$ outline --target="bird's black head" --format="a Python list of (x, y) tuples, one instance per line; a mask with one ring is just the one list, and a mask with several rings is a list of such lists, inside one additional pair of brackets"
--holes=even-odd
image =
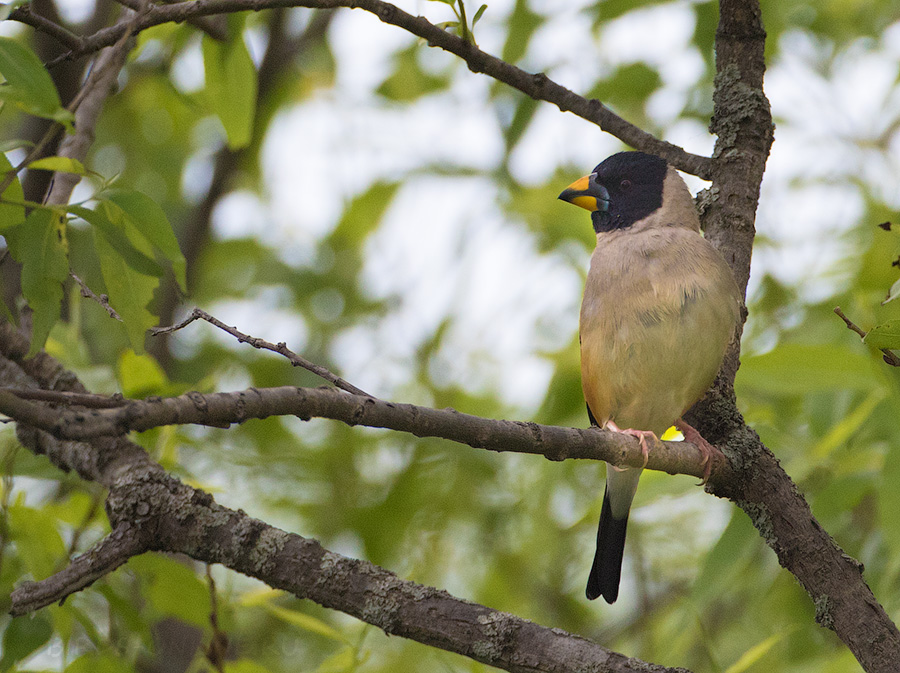
[(640, 152), (621, 152), (611, 156), (596, 166), (592, 174), (578, 180), (562, 193), (559, 198), (592, 211), (592, 222), (596, 233), (626, 228), (646, 217), (662, 206), (663, 185), (667, 172), (667, 162), (660, 157)]

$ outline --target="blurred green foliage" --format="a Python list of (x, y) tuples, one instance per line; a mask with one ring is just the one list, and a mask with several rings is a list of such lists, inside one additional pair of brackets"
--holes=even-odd
[[(467, 322), (480, 292), (508, 297), (541, 264), (553, 262), (580, 277), (593, 239), (583, 215), (555, 203), (559, 190), (593, 165), (570, 166), (562, 153), (540, 179), (523, 179), (514, 162), (545, 108), (493, 82), (477, 104), (496, 125), (496, 155), (489, 165), (457, 166), (429, 159), (370, 179), (360, 162), (352, 166), (340, 209), (320, 228), (302, 226), (309, 201), (298, 206), (292, 231), (279, 230), (272, 209), (260, 207), (262, 226), (229, 233), (205, 207), (214, 164), (224, 156), (233, 160), (220, 196), (249, 195), (268, 205), (273, 170), (264, 165), (267, 143), (283, 143), (278, 122), (295, 110), (331, 101), (336, 125), (358, 123), (339, 108), (348, 87), (353, 106), (364, 98), (380, 109), (453, 104), (472, 75), (453, 60), (435, 60), (425, 44), (400, 39), (366, 87), (347, 78), (347, 25), (315, 26), (309, 12), (294, 11), (287, 18), (266, 11), (231, 20), (229, 43), (219, 44), (184, 24), (146, 30), (99, 122), (76, 215), (62, 225), (38, 208), (26, 222), (22, 205), (0, 205), (0, 230), (17, 261), (26, 263), (21, 289), (47, 335), (46, 348), (97, 392), (143, 396), (255, 386), (320, 385), (312, 375), (197, 324), (142, 356), (143, 336), (177, 285), (189, 285), (185, 303), (244, 316), (238, 329), (288, 346), (382, 396), (482, 415), (581, 426), (587, 423), (580, 387), (575, 316), (528, 343), (527, 358), (546, 369), (529, 406), (496, 381), (487, 386), (441, 377), (445, 350), (458, 348), (460, 331), (474, 347), (464, 361), (516, 368), (504, 342), (490, 343)], [(605, 646), (657, 663), (706, 671), (847, 673), (860, 669), (833, 634), (816, 626), (812, 602), (778, 563), (741, 510), (704, 496), (689, 478), (646, 473), (636, 499), (620, 600), (614, 607), (585, 601), (583, 592), (599, 511), (604, 466), (489, 453), (438, 441), (326, 422), (285, 418), (249, 422), (230, 430), (164, 427), (136, 438), (170, 471), (256, 517), (462, 597), (595, 639)], [(798, 482), (823, 527), (866, 566), (866, 578), (891, 615), (900, 615), (899, 375), (831, 313), (837, 304), (865, 329), (881, 324), (887, 340), (900, 317), (900, 302), (881, 303), (898, 277), (896, 238), (873, 225), (890, 217), (891, 206), (864, 185), (865, 211), (848, 231), (837, 284), (811, 299), (795, 286), (768, 273), (755, 282), (736, 391), (745, 416)], [(0, 671), (143, 671), (166, 651), (160, 624), (172, 621), (207, 645), (212, 637), (210, 588), (204, 569), (184, 558), (141, 556), (67, 601), (30, 617), (0, 617)], [(215, 568), (218, 625), (229, 637), (227, 672), (487, 670), (483, 665), (410, 642)], [(62, 473), (18, 446), (11, 428), (0, 432), (0, 613), (6, 614), (14, 585), (50, 575), (109, 532), (99, 487)], [(412, 300), (420, 281), (391, 286), (426, 255), (440, 215), (459, 199), (448, 188), (430, 203), (436, 218), (418, 218), (413, 235), (395, 224), (415, 217), (397, 210), (408, 195), (456, 174), (485, 182), (531, 264), (442, 309), (436, 318)], [(863, 38), (877, 38), (899, 14), (896, 0), (806, 3), (763, 0), (770, 60), (779, 59), (784, 36), (798, 30), (837, 56)], [(9, 70), (8, 60), (34, 70), (30, 29), (0, 43), (0, 70), (8, 80), (0, 129), (4, 142), (24, 137), (24, 113), (67, 120), (43, 75), (30, 78)], [(655, 133), (667, 132), (647, 104), (666, 84), (660, 65), (638, 60), (607, 63), (582, 90)], [(554, 19), (545, 3), (517, 0), (484, 12), (477, 34), (514, 64), (543, 63), (540, 47)], [(703, 68), (671, 119), (708, 121), (717, 3), (683, 3), (695, 20), (690, 42)], [(610, 22), (674, 3), (605, 0), (573, 14), (599, 41)], [(255, 70), (274, 32), (297, 50), (271, 74)], [(68, 267), (124, 314), (124, 328), (65, 280)], [(462, 266), (483, 225), (476, 221), (441, 252)], [(16, 227), (52, 234), (61, 225), (64, 236), (40, 248), (37, 234), (17, 251)], [(444, 284), (429, 287), (435, 306), (462, 286), (448, 274)], [(373, 267), (374, 250), (405, 250), (393, 268)], [(534, 298), (492, 314), (493, 322), (510, 325)], [(198, 648), (186, 670), (209, 669)], [(17, 181), (3, 195), (14, 202), (25, 198)], [(461, 130), (448, 124), (439, 133), (462, 141)], [(4, 308), (21, 318), (22, 298)], [(188, 259), (172, 247), (171, 225)], [(376, 125), (366, 132), (375, 141), (386, 131)], [(205, 63), (205, 81), (188, 80)], [(367, 31), (394, 30), (371, 21)], [(401, 151), (404, 137), (388, 139)]]

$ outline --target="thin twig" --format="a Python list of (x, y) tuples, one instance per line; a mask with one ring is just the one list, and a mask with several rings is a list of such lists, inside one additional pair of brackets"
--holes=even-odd
[(121, 317), (109, 303), (108, 295), (104, 294), (98, 295), (93, 292), (82, 279), (73, 272), (70, 272), (70, 276), (79, 284), (82, 297), (94, 300), (104, 308), (111, 318), (123, 322)]
[(84, 48), (83, 38), (43, 16), (34, 13), (28, 4), (17, 8), (10, 13), (8, 19), (21, 22), (53, 37), (61, 44), (70, 50), (78, 51)]
[(33, 147), (28, 153), (24, 159), (11, 170), (7, 172), (2, 182), (0, 182), (0, 195), (4, 194), (15, 178), (26, 166), (39, 157), (45, 148), (63, 128), (62, 124), (54, 121), (46, 131), (40, 140)]
[(131, 27), (119, 24), (100, 30), (85, 39), (82, 50), (73, 50), (49, 62), (48, 68), (64, 60), (70, 60), (114, 43), (126, 32), (136, 33), (154, 26), (171, 22), (181, 22), (196, 17), (252, 10), (257, 11), (282, 7), (305, 7), (315, 9), (330, 9), (345, 7), (364, 10), (377, 16), (382, 22), (394, 25), (427, 41), (430, 46), (440, 48), (463, 59), (471, 71), (481, 73), (506, 84), (537, 100), (550, 102), (564, 112), (570, 112), (594, 124), (632, 147), (661, 156), (678, 169), (708, 180), (712, 177), (711, 158), (688, 153), (682, 148), (662, 140), (620, 117), (596, 99), (589, 100), (558, 84), (542, 73), (530, 73), (485, 52), (469, 42), (440, 28), (421, 16), (414, 16), (383, 0), (192, 0), (166, 5), (154, 5)]
[[(105, 101), (111, 93), (130, 50), (129, 42), (139, 21), (150, 6), (149, 2), (143, 0), (145, 9), (141, 12), (137, 12), (116, 24), (123, 27), (120, 37), (110, 48), (104, 50), (97, 58), (86, 82), (68, 108), (75, 113), (75, 134), (65, 137), (58, 151), (59, 156), (71, 158), (84, 162), (94, 139), (94, 131)], [(67, 204), (75, 187), (82, 177), (73, 173), (59, 173), (57, 173), (45, 201), (50, 205), (62, 205)]]
[(16, 456), (20, 447), (16, 444), (12, 444), (3, 455), (0, 478), (0, 574), (2, 574), (5, 550), (10, 539), (9, 532), (9, 509), (12, 498), (13, 484), (13, 470)]
[(845, 322), (846, 326), (857, 334), (863, 339), (867, 336), (867, 332), (864, 331), (860, 328), (851, 320), (846, 316), (840, 307), (835, 307), (834, 312), (836, 314)]
[[(77, 133), (71, 138), (66, 138), (60, 151), (60, 155), (83, 160), (91, 141), (84, 142), (85, 138), (92, 139), (97, 114), (89, 114), (86, 119), (76, 119)], [(62, 123), (56, 122), (50, 126), (36, 145), (31, 149), (23, 160), (6, 174), (0, 185), (0, 195), (4, 194), (19, 173), (33, 161), (40, 156), (45, 148), (63, 128)], [(117, 59), (113, 57), (105, 59), (100, 56), (90, 74), (87, 81), (66, 109), (74, 113), (89, 94), (94, 92), (101, 80), (108, 80), (108, 69)], [(119, 37), (112, 44), (111, 54), (121, 55), (120, 51), (143, 14), (137, 13), (112, 28), (123, 24), (124, 29)], [(56, 182), (51, 183), (50, 192), (63, 193), (67, 190), (70, 194), (81, 177), (74, 174), (66, 174), (66, 188), (61, 192), (56, 186)], [(86, 147), (78, 156), (72, 156), (70, 148), (79, 142)], [(9, 18), (14, 19), (17, 12), (26, 8), (22, 7), (14, 11)], [(68, 194), (65, 199), (57, 202), (62, 204), (68, 202)], [(101, 97), (105, 98), (109, 91), (108, 86)], [(122, 57), (119, 67), (125, 63)], [(71, 153), (64, 155), (64, 149)]]
[(218, 616), (218, 606), (216, 585), (211, 571), (212, 565), (206, 564), (206, 575), (209, 587), (211, 607), (209, 618), (212, 631), (209, 645), (204, 648), (205, 656), (215, 670), (221, 673), (225, 673), (225, 662), (229, 641), (226, 633), (221, 629)]
[[(859, 327), (850, 319), (846, 316), (840, 307), (835, 307), (834, 312), (837, 315), (843, 320), (846, 326), (857, 334), (864, 340), (868, 333)], [(886, 364), (896, 367), (900, 367), (900, 357), (892, 351), (883, 347), (880, 351)]]
[[(188, 19), (187, 22), (206, 33), (211, 38), (222, 42), (227, 41), (229, 37), (227, 26), (222, 16), (206, 16)], [(142, 10), (143, 0), (115, 0), (120, 4), (133, 10)]]
[(67, 558), (74, 556), (78, 549), (82, 536), (89, 526), (104, 500), (103, 496), (98, 492), (93, 495), (91, 500), (91, 504), (77, 528), (74, 529), (71, 540), (69, 544)]
[(107, 409), (125, 406), (129, 401), (119, 393), (110, 396), (98, 394), (28, 388), (0, 387), (0, 391), (9, 392), (22, 399), (54, 403), (69, 406), (77, 406), (96, 409)]
[(269, 350), (285, 357), (295, 366), (303, 368), (331, 383), (337, 388), (353, 394), (373, 398), (373, 396), (341, 378), (323, 366), (314, 363), (288, 349), (284, 342), (274, 344), (263, 339), (242, 333), (234, 327), (226, 325), (211, 315), (199, 308), (194, 308), (186, 319), (176, 325), (165, 327), (152, 328), (150, 332), (152, 336), (172, 333), (182, 329), (196, 320), (201, 319), (232, 335), (241, 343), (247, 343), (255, 348)]

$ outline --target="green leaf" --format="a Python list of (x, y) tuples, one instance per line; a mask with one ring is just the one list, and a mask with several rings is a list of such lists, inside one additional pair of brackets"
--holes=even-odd
[[(637, 4), (632, 0), (605, 0), (591, 6), (592, 11), (596, 14), (595, 26), (612, 20), (629, 12), (635, 10)], [(642, 8), (656, 5), (663, 4), (665, 0), (645, 0), (639, 4)]]
[(262, 605), (265, 609), (278, 618), (299, 628), (340, 642), (350, 644), (350, 642), (344, 634), (321, 620), (306, 614), (269, 603)]
[(229, 148), (238, 149), (248, 146), (252, 138), (258, 81), (257, 72), (243, 39), (239, 32), (227, 43), (217, 41), (207, 36), (203, 36), (202, 45), (206, 82), (206, 93), (210, 107), (219, 118), (225, 129)]
[(586, 95), (591, 98), (596, 98), (607, 104), (611, 105), (619, 111), (627, 112), (629, 117), (643, 117), (645, 104), (650, 95), (662, 86), (662, 78), (656, 69), (644, 63), (638, 62), (619, 66), (612, 76), (600, 81)]
[(238, 604), (245, 607), (262, 606), (285, 595), (284, 591), (265, 586), (260, 588), (250, 590), (243, 593), (238, 600)]
[(866, 344), (878, 349), (900, 349), (900, 319), (895, 319), (872, 328), (867, 334), (863, 340)]
[(118, 376), (123, 395), (130, 398), (141, 398), (156, 394), (162, 394), (163, 390), (167, 383), (167, 377), (155, 359), (147, 355), (137, 355), (131, 350), (125, 350), (120, 357), (118, 364)]
[(770, 636), (747, 650), (733, 665), (726, 669), (725, 673), (745, 673), (774, 647), (780, 641), (785, 637), (786, 632), (781, 632)]
[[(56, 605), (48, 606), (45, 610), (50, 615), (53, 628), (55, 635), (59, 638), (66, 647), (73, 636), (76, 614), (80, 617), (82, 621), (88, 621), (87, 617), (75, 609), (70, 605)], [(95, 625), (91, 624), (87, 629), (87, 633), (88, 637), (95, 637), (94, 642), (97, 642), (96, 636), (98, 635)]]
[(352, 646), (348, 646), (343, 648), (324, 659), (320, 665), (315, 669), (315, 673), (342, 673), (355, 670), (356, 656), (356, 652)]
[(482, 4), (477, 11), (472, 20), (472, 28), (478, 22), (486, 10), (488, 5)]
[(853, 410), (847, 413), (841, 418), (836, 419), (836, 422), (826, 435), (819, 440), (810, 456), (818, 461), (826, 458), (837, 448), (844, 445), (863, 425), (870, 417), (887, 393), (882, 389), (876, 389), (869, 395)]
[[(80, 206), (71, 206), (67, 209), (93, 226), (96, 231), (100, 232), (106, 241), (134, 271), (149, 276), (162, 277), (164, 269), (147, 252), (149, 245), (144, 237), (133, 227), (122, 209), (118, 205), (102, 200), (94, 211)], [(142, 245), (138, 246), (138, 240)]]
[(513, 63), (521, 59), (525, 54), (532, 36), (544, 20), (542, 16), (533, 11), (528, 0), (517, 0), (507, 23), (509, 28), (507, 38), (502, 51), (502, 57), (505, 62)]
[[(159, 283), (156, 274), (150, 275), (139, 272), (122, 257), (100, 229), (94, 227), (94, 245), (100, 261), (101, 270), (111, 304), (121, 316), (132, 347), (137, 354), (144, 353), (144, 342), (147, 330), (156, 324), (156, 317), (145, 308), (152, 302), (154, 292)], [(136, 242), (133, 237), (129, 237), (132, 244)]]
[(140, 605), (135, 604), (132, 595), (120, 596), (108, 582), (99, 582), (92, 586), (92, 590), (96, 591), (105, 597), (109, 605), (110, 613), (128, 629), (131, 637), (137, 636), (149, 651), (152, 646), (151, 622), (143, 618)]
[(167, 557), (155, 555), (143, 555), (129, 561), (129, 568), (138, 573), (148, 585), (142, 595), (158, 614), (173, 616), (190, 624), (205, 627), (209, 624), (210, 598), (208, 587), (191, 568)]
[(70, 126), (74, 116), (62, 107), (55, 85), (38, 57), (28, 48), (9, 38), (0, 38), (0, 72), (6, 80), (6, 84), (0, 87), (0, 99), (12, 102), (25, 111), (34, 115), (55, 120)]
[(44, 207), (32, 211), (21, 225), (4, 230), (12, 257), (22, 265), (21, 285), (23, 294), (33, 312), (32, 319), (32, 342), (27, 358), (35, 355), (44, 345), (52, 327), (59, 319), (63, 294), (62, 283), (67, 279), (69, 270), (66, 234), (66, 220), (64, 214)]
[(397, 53), (394, 57), (394, 72), (380, 84), (376, 91), (380, 95), (392, 100), (408, 102), (427, 94), (443, 90), (449, 85), (449, 75), (440, 76), (427, 73), (420, 66), (418, 60), (419, 47), (416, 43), (412, 46)]
[(399, 183), (392, 183), (376, 182), (365, 192), (355, 197), (346, 208), (337, 226), (331, 235), (330, 241), (335, 248), (344, 249), (357, 249), (370, 233), (375, 230), (397, 191)]
[(889, 291), (887, 298), (883, 302), (882, 300), (882, 305), (886, 304), (900, 296), (900, 279), (899, 279), (893, 283)]
[(162, 208), (148, 196), (140, 192), (131, 190), (114, 190), (108, 193), (108, 198), (120, 207), (131, 220), (138, 231), (171, 263), (177, 283), (186, 293), (186, 262), (172, 227)]
[[(4, 234), (5, 231), (25, 221), (25, 211), (24, 206), (11, 203), (0, 203), (0, 234)], [(9, 186), (2, 195), (2, 199), (7, 199), (21, 203), (24, 199), (24, 194), (18, 177), (15, 177)], [(4, 154), (0, 154), (0, 183), (4, 180), (9, 172), (14, 169), (7, 158)]]
[(51, 575), (65, 564), (67, 551), (57, 527), (58, 520), (46, 511), (33, 508), (17, 503), (9, 508), (10, 539), (14, 541), (19, 554), (27, 570), (35, 580), (42, 580)]
[(503, 129), (504, 138), (506, 142), (506, 148), (507, 154), (511, 153), (523, 136), (538, 109), (538, 101), (526, 96), (522, 96), (517, 102), (513, 117), (508, 126)]
[(4, 153), (13, 150), (23, 148), (33, 148), (35, 144), (29, 140), (20, 138), (16, 138), (1, 142), (0, 143), (0, 153)]
[(81, 175), (87, 175), (88, 171), (82, 163), (76, 159), (59, 156), (50, 156), (33, 161), (27, 165), (29, 169), (36, 169), (69, 173)]
[(115, 656), (112, 654), (93, 652), (80, 657), (66, 667), (65, 673), (131, 673), (135, 670), (131, 664), (124, 658)]
[(730, 521), (713, 547), (706, 555), (699, 569), (696, 580), (692, 583), (691, 596), (694, 601), (704, 606), (719, 599), (722, 586), (730, 586), (737, 583), (737, 579), (745, 572), (746, 559), (750, 558), (748, 550), (758, 543), (758, 536), (750, 520), (743, 512), (736, 510), (732, 514)]
[(900, 489), (895, 487), (900, 479), (900, 445), (892, 444), (885, 457), (884, 464), (879, 473), (881, 484), (877, 491), (879, 503), (878, 512), (880, 520), (880, 529), (890, 553), (895, 556), (900, 554), (900, 529), (897, 525), (896, 519), (897, 513), (900, 509)]
[(247, 659), (242, 659), (235, 661), (225, 661), (224, 668), (225, 673), (271, 673), (271, 669), (268, 668), (257, 662)]
[(53, 630), (49, 622), (42, 615), (36, 616), (31, 615), (14, 618), (9, 622), (3, 636), (2, 658), (0, 658), (0, 673), (4, 673), (12, 669), (16, 663), (26, 658), (36, 651), (50, 640)]

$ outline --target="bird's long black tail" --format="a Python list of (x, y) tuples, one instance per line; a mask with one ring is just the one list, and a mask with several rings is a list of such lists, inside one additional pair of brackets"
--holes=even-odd
[(611, 509), (609, 488), (607, 487), (604, 495), (597, 537), (597, 546), (586, 589), (586, 596), (590, 601), (601, 595), (607, 603), (611, 604), (616, 601), (618, 594), (628, 518), (627, 511), (624, 518), (618, 519), (614, 518)]

